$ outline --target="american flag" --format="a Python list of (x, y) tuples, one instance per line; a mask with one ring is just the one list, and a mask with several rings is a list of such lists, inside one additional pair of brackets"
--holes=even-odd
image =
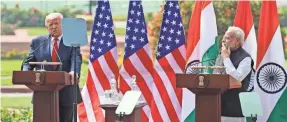
[(85, 86), (83, 88), (82, 93), (83, 103), (78, 106), (79, 120), (82, 122), (96, 122), (94, 121), (100, 122), (104, 122), (104, 114), (103, 110), (99, 107), (100, 103), (100, 96), (104, 96), (104, 91), (110, 89), (110, 79), (114, 76), (116, 79), (118, 76), (118, 67), (117, 63), (118, 57), (114, 29), (113, 21), (110, 7), (109, 2), (106, 0), (104, 1), (98, 1), (96, 8), (96, 12), (94, 20), (93, 28), (91, 36), (90, 47), (90, 58), (88, 68), (88, 74)]
[(136, 89), (141, 91), (143, 95), (140, 100), (145, 101), (148, 105), (142, 108), (142, 121), (147, 122), (150, 114), (150, 108), (151, 102), (153, 98), (152, 89), (153, 78), (152, 76), (153, 68), (153, 64), (151, 58), (151, 51), (148, 40), (147, 35), (146, 25), (143, 11), (141, 1), (130, 1), (129, 4), (128, 16), (127, 23), (125, 41), (125, 50), (123, 64), (120, 70), (120, 89), (122, 93), (124, 93), (132, 88), (132, 76), (135, 75), (137, 79), (136, 80), (137, 85)]
[[(161, 97), (156, 97), (154, 100), (156, 104), (151, 106), (151, 110), (154, 111), (154, 109), (159, 109), (160, 113), (160, 117), (162, 118), (164, 122), (179, 122), (181, 117), (182, 92), (182, 89), (176, 88), (175, 73), (183, 73), (185, 65), (185, 42), (184, 29), (180, 13), (180, 9), (179, 5), (177, 1), (166, 1), (164, 8), (162, 23), (160, 33), (159, 40), (157, 48), (155, 64), (154, 81), (154, 91), (159, 91)], [(164, 105), (162, 102), (160, 101), (164, 101)], [(163, 105), (165, 107), (159, 107)]]

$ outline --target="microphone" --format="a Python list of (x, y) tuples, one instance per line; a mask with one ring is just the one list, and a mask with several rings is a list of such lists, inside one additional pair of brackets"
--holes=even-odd
[[(217, 61), (217, 60), (222, 59), (222, 63), (223, 61), (223, 59), (221, 57), (221, 52), (219, 52), (218, 56), (215, 58), (210, 59), (199, 62), (190, 62), (187, 66), (187, 67), (190, 66), (195, 65), (206, 62), (211, 61), (216, 61), (214, 63), (218, 62)], [(230, 47), (228, 46), (227, 45), (225, 42), (226, 41), (224, 41), (222, 42), (224, 46), (228, 49)]]
[[(34, 52), (31, 52), (32, 54), (36, 51), (46, 43), (49, 41), (45, 41), (41, 43), (37, 48), (32, 51)], [(21, 71), (23, 70), (23, 66), (25, 60), (26, 62), (26, 59), (24, 59), (21, 64)]]
[(214, 58), (210, 59), (199, 62), (197, 63), (202, 63), (207, 62), (214, 61), (218, 58)]
[[(188, 63), (186, 67), (192, 66), (195, 65), (202, 63), (212, 61), (214, 61), (218, 58), (214, 58), (206, 60), (200, 62), (196, 62), (196, 60), (189, 63)], [(198, 61), (198, 60), (197, 59), (197, 61)]]
[[(188, 64), (187, 64), (186, 68), (184, 72), (186, 73), (189, 72), (193, 74), (198, 74), (199, 72), (199, 70), (189, 69), (190, 66), (195, 66), (201, 63), (212, 61), (213, 61), (215, 66), (224, 66), (222, 57), (221, 56), (221, 52), (219, 52), (218, 56), (215, 58), (210, 59), (199, 62), (193, 61)], [(228, 50), (229, 46), (224, 42), (226, 41), (222, 41), (224, 47), (225, 46)]]
[(212, 61), (214, 61), (218, 58), (213, 58), (211, 59), (206, 60), (199, 62), (193, 61), (187, 64), (186, 68), (184, 72), (185, 73), (197, 74), (201, 71), (198, 70), (195, 70), (188, 67), (193, 66), (200, 64), (201, 63)]

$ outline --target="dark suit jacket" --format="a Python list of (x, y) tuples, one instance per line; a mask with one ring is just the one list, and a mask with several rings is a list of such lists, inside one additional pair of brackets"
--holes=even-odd
[[(48, 62), (52, 62), (50, 47), (51, 49), (51, 36), (49, 35), (44, 35), (33, 39), (30, 46), (30, 51), (28, 57), (24, 60), (22, 69), (23, 71), (34, 70), (32, 69), (36, 68), (36, 70), (42, 69), (40, 65), (29, 65), (28, 62), (41, 62), (45, 60)], [(73, 51), (72, 47), (65, 46), (63, 43), (63, 39), (61, 39), (59, 43), (58, 56), (59, 54), (60, 60), (57, 56), (57, 60), (59, 63), (61, 59), (62, 64), (62, 68), (59, 67), (61, 66), (57, 66), (55, 70), (52, 66), (47, 66), (47, 65), (43, 68), (47, 71), (59, 71), (59, 70), (67, 72), (74, 71), (74, 58), (76, 58), (76, 69), (76, 71), (80, 77), (81, 66), (82, 62), (82, 58), (80, 52), (80, 48), (75, 48), (76, 50), (76, 57), (73, 55)], [(59, 94), (60, 106), (72, 106), (73, 104), (73, 100), (74, 94), (73, 89), (73, 85), (68, 85), (70, 86), (66, 86), (59, 91)], [(82, 100), (80, 93), (79, 86), (77, 86), (77, 91), (78, 97), (77, 95), (78, 101), (77, 101), (79, 104)]]

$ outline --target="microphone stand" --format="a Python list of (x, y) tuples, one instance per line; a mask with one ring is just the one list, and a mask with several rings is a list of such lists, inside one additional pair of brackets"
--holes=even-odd
[(214, 61), (218, 58), (213, 58), (211, 59), (206, 60), (199, 62), (200, 61), (196, 62), (191, 62), (187, 64), (185, 69), (184, 71), (186, 74), (187, 69), (191, 66), (195, 65), (206, 62), (210, 61)]
[(74, 44), (73, 46), (72, 44), (72, 48), (74, 57), (74, 98), (73, 109), (73, 113), (74, 121), (72, 122), (77, 122), (77, 90), (76, 75), (76, 70), (77, 72), (76, 67), (76, 55), (77, 57), (76, 52), (76, 48), (80, 46), (76, 44)]
[[(63, 37), (66, 38), (64, 42), (65, 45), (71, 47), (72, 47), (74, 59), (71, 59), (75, 62), (73, 63), (74, 67), (73, 69), (74, 71), (74, 84), (73, 88), (74, 92), (73, 109), (73, 122), (77, 122), (77, 105), (78, 101), (77, 97), (78, 95), (77, 91), (78, 89), (77, 78), (76, 80), (77, 74), (77, 62), (77, 49), (81, 47), (79, 46), (83, 46), (87, 44), (88, 44), (86, 32), (86, 23), (83, 19), (77, 18), (63, 18), (62, 21)], [(80, 60), (82, 60), (81, 58)], [(75, 28), (77, 29), (74, 29)], [(68, 40), (70, 41), (67, 41)]]
[[(39, 46), (36, 48), (31, 52), (29, 52), (29, 55), (34, 53), (36, 51), (46, 43), (49, 41), (45, 41), (41, 43), (40, 46)], [(21, 69), (19, 70), (23, 71), (24, 63), (24, 62), (28, 63), (26, 61), (29, 59), (24, 59), (21, 64)], [(29, 57), (29, 56), (28, 55), (28, 57)]]

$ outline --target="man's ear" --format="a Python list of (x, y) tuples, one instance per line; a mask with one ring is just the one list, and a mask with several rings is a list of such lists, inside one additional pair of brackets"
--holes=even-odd
[(237, 42), (237, 45), (241, 46), (241, 41), (239, 40), (237, 40), (236, 44)]

